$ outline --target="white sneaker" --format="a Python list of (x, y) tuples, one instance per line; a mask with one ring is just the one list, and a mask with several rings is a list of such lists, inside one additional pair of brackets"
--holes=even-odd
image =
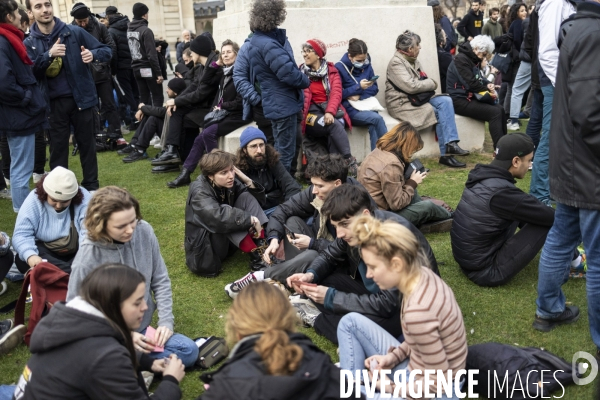
[(4, 178), (5, 180), (6, 186), (10, 186), (10, 180), (6, 178)]
[(301, 299), (300, 296), (290, 296), (289, 298), (292, 305), (296, 310), (298, 316), (303, 323), (305, 327), (313, 327), (316, 319), (321, 313), (318, 309), (310, 299)]
[(160, 142), (152, 146), (156, 149), (161, 150), (163, 149), (163, 147), (160, 143)]
[(516, 131), (520, 129), (520, 124), (519, 126), (518, 122), (510, 122), (508, 123), (507, 124), (507, 129), (510, 130)]
[(227, 284), (224, 289), (230, 298), (234, 299), (241, 291), (244, 288), (253, 282), (258, 282), (258, 280), (253, 273), (248, 273), (248, 274), (232, 283)]
[(155, 135), (149, 143), (150, 146), (154, 146), (160, 143), (161, 138)]
[(0, 336), (0, 354), (5, 354), (16, 348), (19, 344), (23, 342), (23, 338), (27, 330), (27, 329), (24, 325), (12, 326), (11, 322), (11, 329), (7, 332)]
[(3, 280), (0, 284), (0, 295), (4, 294), (7, 291), (8, 287), (6, 282), (4, 281)]
[(46, 172), (42, 173), (44, 174), (33, 173), (33, 181), (36, 185), (46, 174)]

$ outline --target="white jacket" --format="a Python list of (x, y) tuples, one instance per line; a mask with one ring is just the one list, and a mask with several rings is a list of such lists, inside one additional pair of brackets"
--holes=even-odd
[(555, 86), (558, 64), (559, 55), (558, 42), (559, 32), (561, 23), (576, 11), (575, 7), (567, 0), (545, 0), (538, 8), (539, 20), (538, 24), (539, 30), (539, 61), (544, 72), (551, 82), (553, 86)]

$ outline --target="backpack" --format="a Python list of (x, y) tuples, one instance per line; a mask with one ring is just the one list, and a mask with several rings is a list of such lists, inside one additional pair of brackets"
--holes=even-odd
[(27, 271), (15, 310), (15, 325), (23, 324), (25, 320), (25, 305), (29, 287), (31, 288), (32, 304), (27, 331), (24, 339), (25, 343), (29, 346), (31, 335), (37, 324), (49, 311), (56, 302), (62, 301), (66, 300), (69, 278), (68, 274), (52, 264), (48, 262), (41, 262), (34, 268)]
[[(564, 386), (574, 383), (572, 365), (561, 358), (547, 351), (533, 347), (523, 348), (497, 343), (485, 343), (468, 347), (467, 369), (479, 369), (479, 374), (473, 377), (478, 381), (473, 387), (474, 392), (490, 399), (509, 399), (520, 400), (546, 398), (550, 398), (550, 393), (558, 391), (557, 397), (560, 397)], [(544, 381), (544, 385), (540, 387), (537, 382)]]

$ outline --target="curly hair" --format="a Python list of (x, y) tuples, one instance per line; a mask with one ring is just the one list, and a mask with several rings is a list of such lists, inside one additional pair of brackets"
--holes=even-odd
[(106, 225), (112, 214), (116, 212), (127, 210), (134, 208), (136, 215), (138, 221), (142, 219), (139, 203), (127, 190), (116, 186), (108, 186), (97, 190), (88, 205), (84, 222), (89, 239), (95, 242), (113, 243), (113, 240), (106, 231)]
[(484, 52), (490, 54), (494, 53), (495, 46), (493, 41), (490, 36), (484, 35), (477, 35), (470, 43), (471, 47), (474, 52), (477, 51)]
[(439, 47), (444, 47), (446, 40), (444, 37), (444, 32), (442, 27), (439, 23), (435, 23), (434, 25), (435, 29), (436, 45)]
[(516, 3), (511, 6), (506, 19), (505, 22), (505, 28), (507, 32), (511, 25), (514, 21), (519, 19), (518, 15), (521, 8), (521, 7), (525, 7), (527, 11), (527, 7), (525, 3)]
[(318, 178), (326, 182), (333, 182), (339, 179), (342, 184), (346, 182), (348, 173), (348, 166), (346, 160), (344, 160), (340, 154), (329, 154), (321, 156), (315, 157), (313, 161), (306, 166), (306, 176)]
[(409, 30), (407, 30), (398, 36), (396, 43), (396, 49), (401, 51), (408, 52), (410, 48), (420, 45), (421, 39), (419, 35)]
[(251, 32), (259, 31), (266, 32), (274, 30), (285, 21), (287, 14), (285, 0), (254, 0), (249, 13), (250, 17), (249, 23)]
[[(248, 162), (249, 157), (245, 151), (245, 147), (243, 148), (240, 147), (237, 151), (236, 155), (235, 166), (242, 171), (247, 171), (252, 168)], [(265, 146), (265, 154), (268, 168), (274, 168), (279, 160), (279, 153), (275, 150), (273, 146), (267, 143)]]
[[(39, 201), (43, 203), (48, 200), (48, 195), (43, 187), (43, 183), (47, 175), (44, 175), (38, 182), (35, 186), (36, 194)], [(83, 193), (79, 187), (77, 193), (71, 200), (71, 204), (78, 205), (82, 203), (84, 197)]]

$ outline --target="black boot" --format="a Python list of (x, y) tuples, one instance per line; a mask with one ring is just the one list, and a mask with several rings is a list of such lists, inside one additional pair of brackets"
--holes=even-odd
[(264, 262), (263, 255), (268, 246), (268, 244), (266, 240), (262, 238), (257, 239), (253, 239), (257, 247), (250, 252), (250, 261), (249, 266), (252, 271), (258, 271), (270, 266)]
[(172, 181), (167, 183), (168, 188), (175, 188), (189, 185), (191, 183), (191, 179), (190, 178), (191, 172), (189, 171), (185, 168), (183, 168), (180, 174), (176, 179)]
[(170, 164), (180, 164), (181, 160), (176, 147), (172, 145), (168, 145), (165, 152), (157, 159), (151, 161), (152, 166), (156, 166)]
[(153, 173), (164, 173), (179, 172), (179, 166), (175, 164), (166, 164), (168, 165), (164, 165), (154, 166), (151, 171)]
[(470, 152), (459, 147), (458, 143), (459, 142), (456, 141), (446, 144), (446, 154), (451, 155), (465, 156), (470, 154)]
[(441, 156), (439, 160), (439, 163), (447, 166), (453, 168), (462, 168), (466, 167), (466, 163), (462, 163), (457, 160), (452, 156)]

